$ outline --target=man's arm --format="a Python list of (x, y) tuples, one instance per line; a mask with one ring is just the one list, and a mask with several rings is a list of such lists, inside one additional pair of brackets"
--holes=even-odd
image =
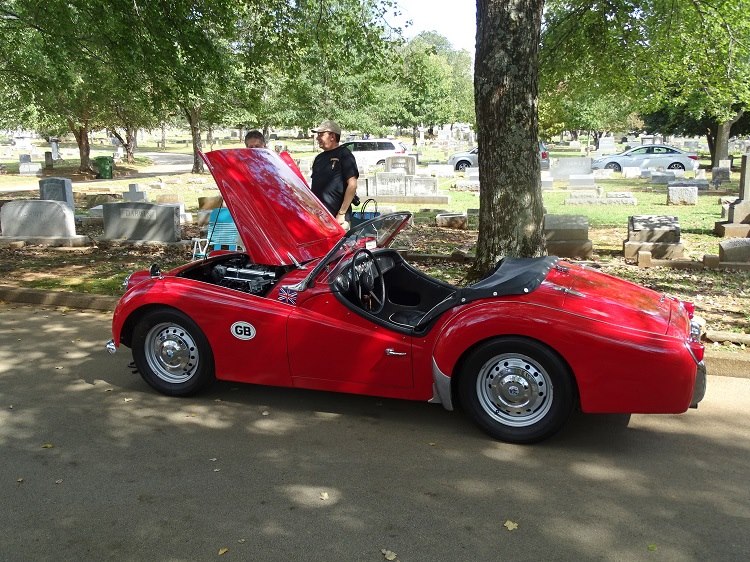
[(357, 188), (357, 177), (350, 177), (347, 181), (343, 201), (336, 218), (340, 225), (346, 221), (345, 216), (356, 194)]

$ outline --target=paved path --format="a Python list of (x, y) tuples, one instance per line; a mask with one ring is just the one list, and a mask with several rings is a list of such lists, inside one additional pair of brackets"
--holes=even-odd
[[(401, 561), (593, 560), (730, 561), (745, 559), (750, 549), (750, 417), (750, 379), (710, 376), (707, 396), (699, 410), (676, 416), (634, 416), (626, 429), (602, 417), (577, 416), (559, 436), (536, 446), (514, 446), (493, 441), (475, 428), (460, 412), (449, 413), (434, 405), (316, 392), (220, 383), (195, 398), (171, 399), (154, 393), (128, 366), (130, 356), (126, 349), (111, 357), (103, 351), (111, 315), (103, 312), (62, 311), (29, 305), (0, 305), (0, 485), (2, 492), (0, 560), (144, 560), (383, 561), (382, 548), (396, 553)], [(503, 526), (507, 520), (519, 525), (513, 532)]]

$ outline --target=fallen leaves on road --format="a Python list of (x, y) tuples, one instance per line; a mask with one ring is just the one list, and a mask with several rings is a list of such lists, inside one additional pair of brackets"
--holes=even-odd
[(228, 553), (229, 552), (229, 548), (225, 547), (219, 549), (218, 554), (220, 556), (222, 556)]
[(40, 446), (45, 449), (49, 449), (54, 448), (54, 444), (50, 443), (45, 443)]
[(381, 549), (381, 552), (386, 560), (390, 561), (394, 561), (397, 560), (397, 555), (395, 552), (385, 549)]
[(326, 492), (321, 492), (320, 495), (320, 499), (325, 501), (329, 499), (329, 494)]

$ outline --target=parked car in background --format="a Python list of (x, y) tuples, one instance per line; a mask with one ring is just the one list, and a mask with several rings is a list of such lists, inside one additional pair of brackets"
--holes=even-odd
[(342, 143), (342, 145), (348, 148), (354, 156), (361, 173), (372, 167), (385, 166), (385, 159), (390, 156), (399, 155), (403, 155), (407, 153), (407, 149), (405, 145), (399, 141), (388, 139), (363, 139)]
[[(456, 171), (460, 171), (462, 172), (469, 167), (478, 167), (478, 147), (468, 151), (455, 153), (448, 158), (448, 164), (452, 165)], [(543, 142), (539, 141), (539, 153), (541, 170), (549, 170), (550, 166), (550, 161), (549, 152)]]
[(469, 286), (454, 286), (410, 265), (390, 244), (410, 222), (411, 214), (404, 211), (382, 215), (345, 231), (280, 156), (266, 149), (227, 149), (203, 155), (237, 227), (245, 250), (211, 252), (208, 256), (165, 272), (157, 266), (131, 274), (113, 317), (110, 353), (125, 345), (131, 349), (138, 372), (155, 390), (170, 396), (192, 395), (218, 380), (405, 399), (440, 404), (449, 411), (457, 405), (487, 434), (508, 442), (528, 443), (546, 439), (561, 428), (575, 408), (588, 413), (679, 413), (696, 406), (704, 396), (706, 379), (699, 325), (692, 305), (588, 267), (549, 256), (534, 258), (503, 258), (486, 278)]
[(672, 170), (693, 170), (698, 168), (698, 155), (663, 144), (653, 144), (645, 145), (629, 149), (619, 154), (610, 155), (595, 159), (592, 163), (592, 169), (611, 169), (620, 173), (624, 167), (656, 168), (660, 167)]

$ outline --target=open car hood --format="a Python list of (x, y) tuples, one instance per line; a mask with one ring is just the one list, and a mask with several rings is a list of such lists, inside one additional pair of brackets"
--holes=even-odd
[(288, 265), (305, 262), (324, 256), (345, 234), (344, 230), (293, 170), (275, 153), (266, 149), (224, 149), (201, 154), (209, 168), (235, 222), (246, 252), (255, 263), (267, 265)]

